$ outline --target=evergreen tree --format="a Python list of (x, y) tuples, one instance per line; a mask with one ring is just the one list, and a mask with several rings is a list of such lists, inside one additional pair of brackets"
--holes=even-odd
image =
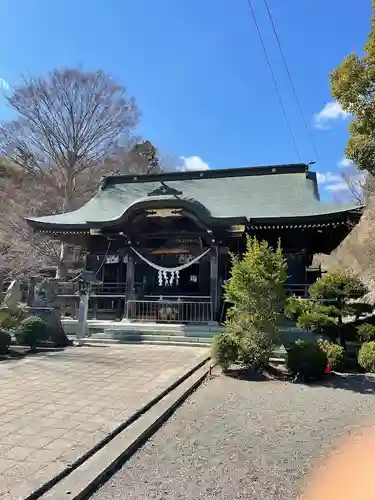
[(264, 241), (259, 241), (254, 237), (247, 237), (246, 250), (242, 257), (233, 256), (230, 277), (225, 286), (225, 297), (230, 305), (226, 326), (229, 334), (234, 336), (240, 341), (240, 354), (246, 364), (262, 359), (267, 355), (278, 338), (278, 327), (285, 300), (285, 281), (287, 277), (287, 266), (280, 245), (275, 251)]
[(343, 111), (351, 114), (354, 118), (349, 125), (349, 131), (350, 135), (345, 152), (346, 156), (359, 168), (367, 171), (373, 175), (375, 174), (375, 74), (375, 0), (372, 0), (372, 13), (371, 28), (367, 42), (364, 46), (364, 54), (361, 56), (355, 53), (349, 54), (331, 74), (331, 89), (333, 97), (337, 100)]

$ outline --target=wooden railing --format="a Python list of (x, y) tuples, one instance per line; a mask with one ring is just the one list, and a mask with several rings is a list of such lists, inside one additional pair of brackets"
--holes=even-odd
[[(92, 297), (96, 295), (98, 296), (109, 295), (122, 297), (125, 296), (126, 290), (126, 282), (105, 282), (99, 285), (92, 285), (91, 292)], [(78, 283), (75, 281), (68, 282), (64, 282), (58, 283), (58, 294), (63, 296), (64, 295), (71, 295), (78, 294)]]
[[(124, 314), (126, 301), (124, 295), (122, 298), (118, 296), (115, 297), (107, 295), (108, 296), (91, 296), (89, 300), (88, 317), (90, 319), (122, 319)], [(69, 317), (74, 319), (78, 319), (78, 312), (80, 299), (78, 295), (65, 295), (58, 297), (58, 305), (62, 317)]]
[[(109, 319), (122, 318), (125, 309), (126, 283), (111, 282), (107, 282), (100, 285), (96, 285), (92, 286), (89, 302), (88, 318), (93, 319), (102, 319), (107, 318)], [(58, 303), (62, 316), (78, 319), (78, 310), (80, 298), (78, 291), (78, 282), (67, 282), (65, 283), (59, 283)]]
[(207, 323), (212, 321), (212, 305), (210, 301), (206, 300), (195, 300), (195, 297), (192, 297), (187, 300), (168, 300), (164, 299), (154, 300), (131, 300), (127, 301), (126, 314), (126, 319), (131, 320), (168, 323)]
[(295, 295), (300, 297), (305, 298), (309, 296), (308, 291), (311, 284), (305, 284), (307, 283), (303, 284), (286, 284), (285, 286), (287, 295)]
[[(89, 318), (95, 319), (108, 318), (112, 319), (125, 317), (130, 320), (190, 323), (208, 322), (212, 320), (212, 308), (209, 296), (173, 296), (158, 294), (147, 295), (138, 300), (126, 301), (126, 283), (109, 282), (93, 286), (89, 303)], [(58, 303), (63, 316), (78, 318), (79, 299), (77, 282), (68, 282), (59, 284), (59, 290)], [(302, 297), (308, 297), (309, 284), (286, 284), (287, 295), (296, 295)]]

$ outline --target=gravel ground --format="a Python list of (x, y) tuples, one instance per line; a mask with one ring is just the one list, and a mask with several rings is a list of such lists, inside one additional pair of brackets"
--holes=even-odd
[(91, 500), (128, 500), (203, 499), (222, 500), (226, 499), (291, 500), (295, 498), (306, 474), (318, 457), (328, 452), (339, 438), (357, 430), (360, 426), (375, 423), (375, 379), (360, 375), (334, 376), (324, 385), (307, 386), (272, 380), (247, 381), (222, 376), (211, 379), (202, 386), (180, 407), (169, 421), (99, 490), (91, 496)]

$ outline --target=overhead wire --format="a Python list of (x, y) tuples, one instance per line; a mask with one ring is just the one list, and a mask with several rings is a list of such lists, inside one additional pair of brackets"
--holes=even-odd
[(250, 11), (257, 31), (258, 37), (261, 43), (263, 50), (267, 63), (269, 69), (282, 111), (290, 135), (298, 158), (302, 163), (300, 154), (289, 120), (277, 82), (268, 53), (259, 25), (257, 19), (251, 0), (247, 0)]
[(272, 14), (269, 7), (268, 0), (263, 0), (272, 28), (279, 50), (291, 87), (298, 108), (308, 134), (317, 160), (319, 160), (319, 154), (317, 150), (315, 142), (313, 138), (309, 127), (295, 86), (293, 80), (281, 43)]

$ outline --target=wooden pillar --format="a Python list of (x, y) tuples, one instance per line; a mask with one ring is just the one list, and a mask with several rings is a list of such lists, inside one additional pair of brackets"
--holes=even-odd
[(117, 289), (119, 294), (124, 292), (124, 298), (116, 298), (116, 319), (122, 319), (124, 315), (125, 303), (125, 299), (126, 301), (125, 295), (126, 291), (124, 287), (124, 283), (126, 279), (125, 272), (124, 256), (122, 252), (120, 252), (119, 257), (119, 269), (117, 275), (117, 282), (118, 284)]
[(218, 321), (219, 307), (219, 253), (216, 245), (211, 247), (210, 256), (210, 296), (212, 312), (211, 315), (211, 321)]
[(126, 306), (126, 312), (129, 318), (131, 318), (131, 311), (129, 311), (130, 304), (127, 302), (130, 300), (134, 300), (135, 296), (134, 290), (135, 270), (135, 264), (133, 251), (129, 249), (127, 256), (126, 280), (126, 299), (127, 303)]

